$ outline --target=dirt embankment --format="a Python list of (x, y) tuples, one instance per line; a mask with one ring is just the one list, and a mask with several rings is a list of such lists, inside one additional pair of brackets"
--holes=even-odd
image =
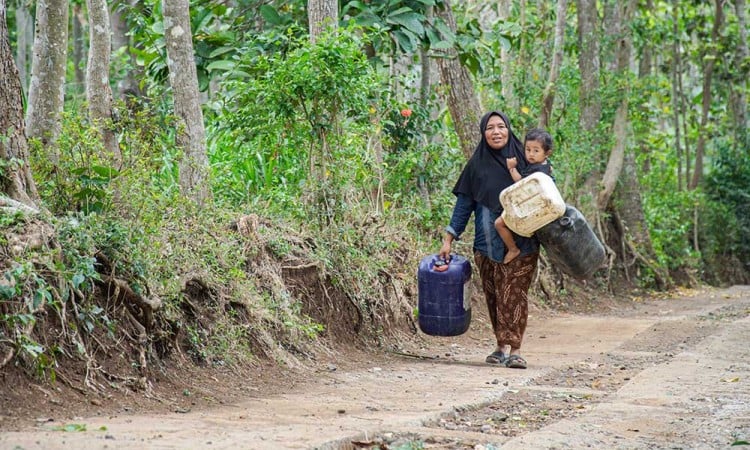
[(724, 448), (750, 440), (750, 287), (694, 292), (686, 297), (642, 300), (597, 314), (532, 314), (524, 348), (530, 368), (518, 370), (488, 366), (482, 362), (492, 346), (488, 324), (480, 310), (468, 333), (456, 338), (423, 337), (391, 351), (374, 354), (332, 352), (314, 371), (268, 380), (261, 371), (230, 385), (218, 378), (193, 392), (184, 392), (180, 409), (167, 401), (153, 412), (101, 407), (99, 412), (79, 417), (56, 413), (54, 401), (66, 402), (53, 391), (34, 419), (12, 422), (5, 416), (0, 448), (288, 448), (438, 448), (442, 449), (539, 448)]

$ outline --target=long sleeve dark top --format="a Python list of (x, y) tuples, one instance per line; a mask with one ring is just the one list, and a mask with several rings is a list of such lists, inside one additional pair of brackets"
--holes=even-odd
[[(444, 230), (453, 235), (458, 240), (466, 228), (473, 212), (474, 216), (475, 231), (473, 249), (497, 262), (502, 262), (506, 251), (504, 243), (494, 227), (494, 223), (498, 215), (493, 214), (491, 210), (475, 201), (469, 196), (458, 193), (450, 223)], [(522, 256), (539, 252), (538, 240), (532, 236), (528, 238), (515, 235), (515, 241), (521, 252)]]

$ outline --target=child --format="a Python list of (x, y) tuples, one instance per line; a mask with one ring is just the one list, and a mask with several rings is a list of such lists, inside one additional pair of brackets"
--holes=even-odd
[[(552, 138), (549, 133), (541, 129), (532, 129), (526, 134), (524, 145), (526, 159), (529, 164), (521, 174), (518, 170), (516, 158), (507, 158), (507, 165), (514, 183), (529, 175), (535, 172), (541, 172), (551, 177), (551, 166), (547, 160), (552, 151)], [(506, 225), (501, 215), (495, 222), (495, 228), (502, 239), (506, 247), (506, 253), (502, 264), (508, 264), (520, 254), (520, 250), (515, 243), (512, 232)]]

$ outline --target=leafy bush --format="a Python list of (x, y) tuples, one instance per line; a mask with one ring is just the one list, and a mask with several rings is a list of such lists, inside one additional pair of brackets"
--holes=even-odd
[[(734, 151), (726, 146), (720, 148), (709, 175), (705, 179), (704, 187), (706, 194), (706, 200), (702, 213), (701, 240), (703, 255), (709, 267), (714, 268), (719, 278), (724, 278), (723, 282), (746, 282), (750, 274), (750, 215), (746, 212), (750, 210), (750, 157), (742, 150)], [(736, 264), (731, 261), (739, 262), (740, 267), (721, 267)]]
[(332, 195), (339, 208), (350, 180), (360, 189), (373, 182), (369, 175), (373, 172), (367, 144), (367, 129), (370, 123), (370, 107), (381, 86), (362, 52), (362, 43), (354, 30), (340, 30), (338, 35), (322, 36), (312, 45), (307, 38), (293, 41), (293, 47), (284, 55), (259, 53), (258, 41), (249, 41), (233, 67), (228, 67), (225, 88), (214, 108), (213, 125), (209, 127), (210, 157), (213, 168), (217, 196), (235, 202), (245, 202), (256, 196), (285, 192), (286, 198), (277, 199), (292, 207), (299, 206), (297, 200), (304, 192), (319, 191)]

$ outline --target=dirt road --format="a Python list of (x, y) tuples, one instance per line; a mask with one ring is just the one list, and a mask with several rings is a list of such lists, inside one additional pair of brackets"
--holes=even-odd
[(210, 410), (152, 416), (126, 415), (81, 418), (70, 422), (31, 424), (27, 430), (0, 433), (0, 449), (131, 449), (237, 448), (258, 449), (342, 449), (357, 448), (426, 449), (556, 449), (571, 448), (644, 449), (663, 448), (718, 449), (750, 441), (750, 287), (737, 287), (680, 298), (642, 301), (604, 315), (532, 315), (524, 348), (530, 368), (523, 370), (490, 367), (482, 361), (492, 347), (487, 322), (476, 317), (469, 332), (457, 338), (425, 337), (421, 348), (405, 348), (362, 363), (360, 370), (345, 370), (332, 358), (326, 369), (291, 391), (251, 399), (239, 397), (235, 403)]

